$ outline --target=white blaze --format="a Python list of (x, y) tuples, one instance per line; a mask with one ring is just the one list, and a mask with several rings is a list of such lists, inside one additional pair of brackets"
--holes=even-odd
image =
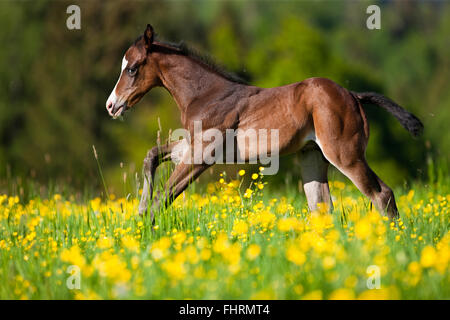
[(109, 104), (112, 103), (113, 108), (116, 102), (117, 102), (116, 89), (117, 85), (119, 82), (122, 74), (128, 63), (128, 62), (124, 55), (122, 62), (121, 69), (121, 70), (118, 81), (117, 81), (115, 86), (110, 95), (106, 103), (106, 107), (108, 107)]

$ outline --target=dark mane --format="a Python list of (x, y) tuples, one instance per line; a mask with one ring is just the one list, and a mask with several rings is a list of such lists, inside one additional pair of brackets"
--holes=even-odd
[[(198, 52), (198, 51), (187, 45), (182, 41), (178, 43), (175, 43), (163, 40), (158, 40), (154, 43), (161, 48), (171, 50), (176, 53), (189, 57), (200, 63), (204, 65), (214, 72), (220, 75), (226, 79), (233, 82), (243, 84), (247, 84), (247, 82), (237, 75), (228, 71), (221, 65), (214, 60), (210, 55)], [(142, 35), (134, 42), (135, 46), (142, 39)]]

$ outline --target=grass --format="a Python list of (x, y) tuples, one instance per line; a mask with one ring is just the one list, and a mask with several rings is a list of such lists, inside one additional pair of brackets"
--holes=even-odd
[[(222, 175), (217, 182), (211, 183), (201, 193), (188, 192), (179, 197), (171, 207), (157, 214), (154, 229), (148, 219), (137, 216), (137, 197), (117, 198), (111, 193), (106, 201), (96, 198), (83, 200), (67, 193), (62, 194), (51, 191), (49, 197), (43, 198), (28, 185), (29, 196), (21, 198), (13, 194), (0, 195), (0, 299), (7, 299), (303, 299), (450, 299), (449, 180), (445, 176), (430, 184), (416, 183), (410, 187), (395, 190), (401, 219), (394, 222), (382, 217), (352, 185), (337, 181), (330, 182), (335, 210), (331, 216), (324, 205), (318, 212), (308, 212), (304, 197), (292, 192), (287, 198), (270, 189), (259, 172), (241, 173), (233, 179)], [(248, 188), (240, 182), (245, 177), (252, 182)]]

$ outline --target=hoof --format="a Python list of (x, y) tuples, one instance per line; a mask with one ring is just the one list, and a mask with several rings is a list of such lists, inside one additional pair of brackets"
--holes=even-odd
[(138, 213), (140, 217), (143, 217), (147, 210), (146, 211), (146, 207), (145, 209), (139, 208)]

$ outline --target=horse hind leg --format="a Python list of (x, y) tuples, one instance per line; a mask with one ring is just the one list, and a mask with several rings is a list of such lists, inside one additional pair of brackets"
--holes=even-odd
[(375, 173), (369, 166), (365, 158), (360, 151), (358, 152), (359, 148), (350, 142), (346, 143), (341, 143), (342, 148), (326, 147), (321, 146), (322, 151), (327, 160), (331, 163), (341, 172), (349, 178), (362, 193), (370, 199), (380, 213), (387, 216), (392, 219), (398, 218), (399, 215), (392, 189), (385, 184)]
[(345, 168), (338, 168), (342, 172), (349, 177), (362, 193), (366, 195), (372, 201), (379, 212), (383, 215), (387, 215), (389, 218), (394, 219), (399, 217), (399, 215), (392, 189), (385, 184), (372, 170), (364, 159), (363, 161), (357, 162), (353, 165)]
[(328, 86), (324, 94), (329, 94), (327, 103), (315, 106), (313, 114), (315, 141), (328, 161), (351, 180), (361, 192), (369, 198), (381, 214), (386, 214), (392, 219), (398, 217), (398, 211), (396, 206), (393, 192), (373, 171), (369, 166), (365, 158), (365, 151), (369, 136), (369, 130), (367, 120), (361, 105), (351, 94), (347, 93), (342, 89), (338, 89)]
[(317, 144), (311, 141), (304, 146), (301, 150), (300, 165), (303, 187), (307, 200), (308, 206), (311, 211), (316, 211), (318, 208), (318, 203), (327, 203), (330, 213), (333, 209), (333, 206), (329, 189), (327, 172), (329, 164), (327, 160), (323, 156), (321, 151)]
[(358, 188), (367, 196), (371, 199), (377, 209), (382, 215), (386, 215), (391, 219), (395, 219), (399, 217), (399, 215), (394, 195), (392, 189), (383, 182), (368, 165), (366, 161), (364, 161), (349, 170), (349, 176)]

